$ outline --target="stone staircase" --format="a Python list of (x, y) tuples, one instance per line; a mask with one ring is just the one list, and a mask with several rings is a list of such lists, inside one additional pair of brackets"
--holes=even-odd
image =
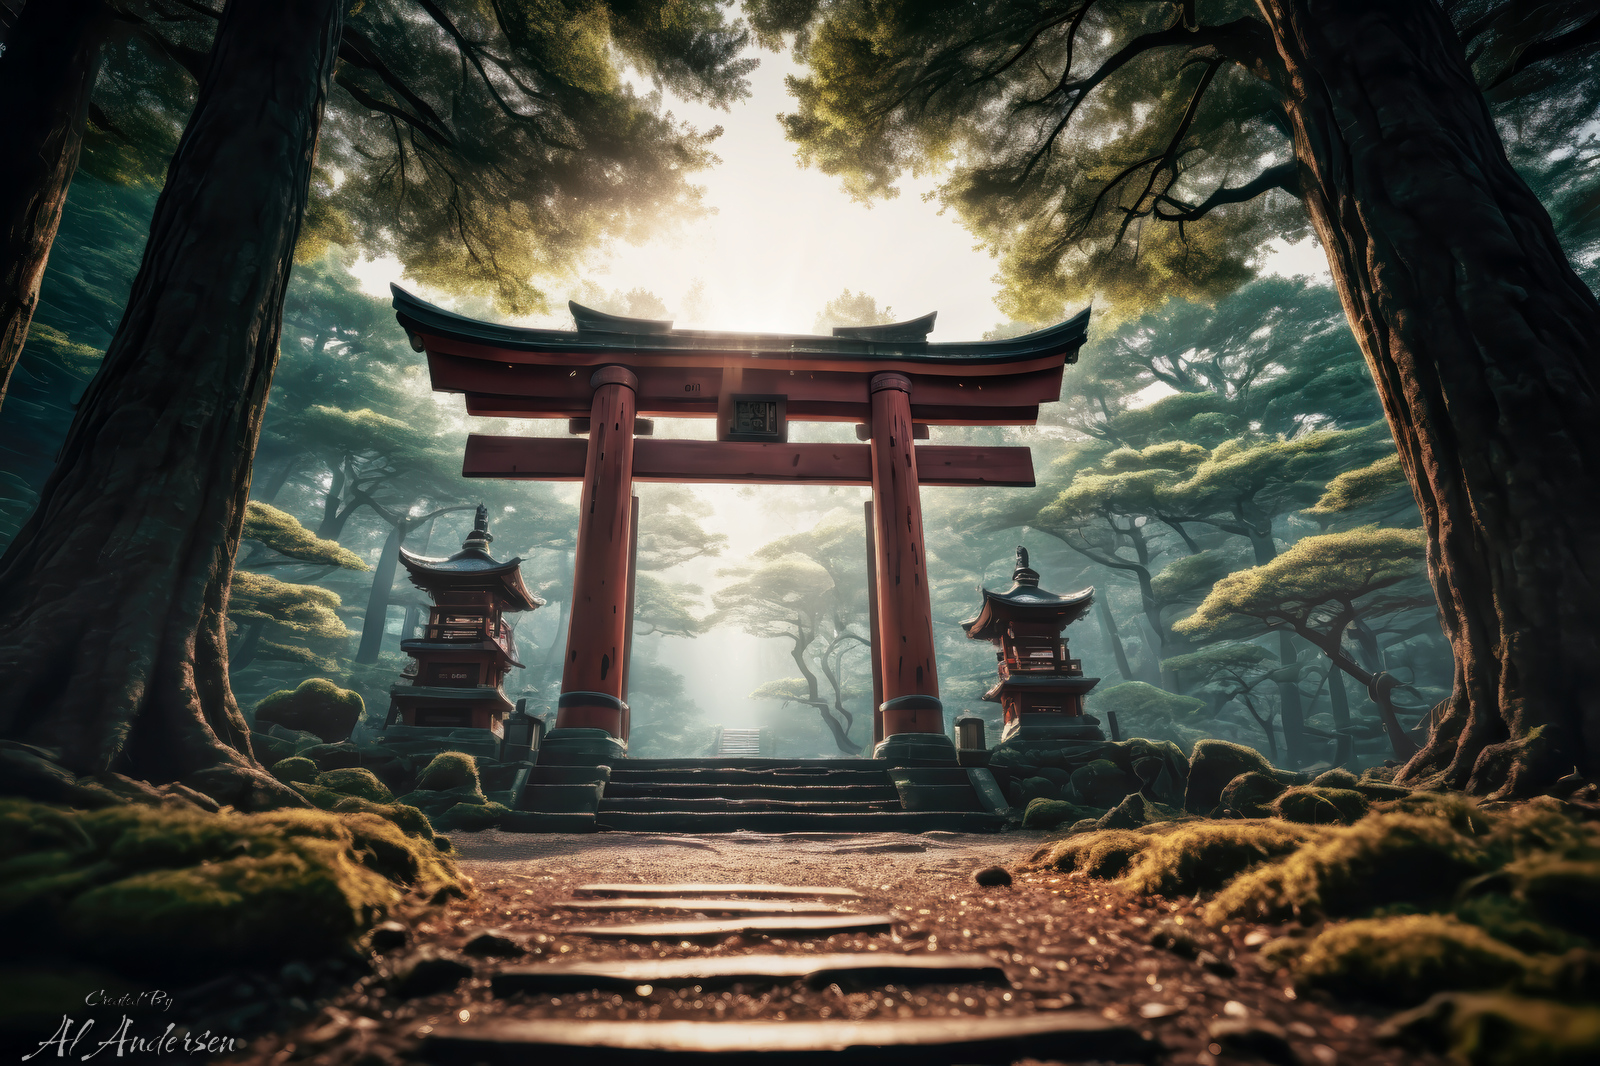
[(724, 728), (718, 731), (716, 747), (712, 755), (719, 758), (758, 758), (762, 756), (762, 729), (734, 729)]
[[(491, 977), (491, 992), (503, 1005), (487, 1021), (425, 1029), (418, 1056), (434, 1066), (616, 1063), (620, 1066), (659, 1066), (715, 1062), (730, 1066), (825, 1062), (839, 1066), (946, 1066), (1037, 1059), (1065, 1062), (1153, 1062), (1163, 1051), (1151, 1035), (1087, 1011), (852, 1019), (843, 1017), (812, 1021), (692, 1019), (617, 1020), (517, 1016), (527, 1007), (561, 1004), (559, 996), (591, 992), (636, 1001), (641, 1008), (667, 990), (689, 988), (696, 994), (726, 989), (743, 997), (792, 985), (889, 993), (910, 987), (1013, 987), (1003, 956), (938, 952), (898, 953), (890, 950), (895, 917), (853, 910), (861, 893), (842, 887), (725, 884), (598, 884), (581, 886), (568, 905), (619, 919), (563, 930), (570, 937), (645, 945), (784, 937), (794, 941), (793, 950), (763, 949), (728, 955), (628, 958), (504, 966)], [(830, 935), (848, 931), (870, 938), (864, 952), (819, 951)], [(636, 920), (660, 911), (694, 914), (693, 919)], [(740, 916), (713, 921), (714, 913)]]
[(625, 759), (606, 767), (535, 767), (505, 828), (529, 832), (618, 831), (680, 833), (759, 832), (995, 832), (1006, 827), (1005, 803), (987, 770), (954, 766), (892, 767), (877, 759), (773, 759), (717, 757), (697, 759)]

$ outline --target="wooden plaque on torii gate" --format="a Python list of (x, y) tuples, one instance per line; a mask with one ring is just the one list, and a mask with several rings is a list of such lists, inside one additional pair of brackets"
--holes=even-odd
[[(877, 683), (874, 740), (948, 745), (939, 695), (919, 493), (920, 486), (1034, 486), (1029, 448), (915, 444), (929, 425), (1034, 425), (1041, 404), (1059, 400), (1063, 369), (1085, 341), (1089, 312), (1035, 333), (1000, 341), (928, 343), (935, 316), (890, 325), (834, 329), (833, 337), (679, 330), (669, 323), (611, 316), (573, 304), (574, 331), (519, 328), (474, 320), (431, 305), (395, 286), (394, 307), (415, 351), (426, 352), (433, 389), (464, 394), (469, 415), (566, 419), (581, 439), (468, 435), (463, 473), (466, 477), (583, 481), (568, 638), (556, 729), (599, 728), (624, 745), (627, 739), (626, 664), (631, 629), (630, 572), (634, 481), (871, 485), (873, 492), (874, 676)], [(635, 436), (645, 416), (716, 418), (716, 441), (659, 440)], [(859, 444), (788, 443), (788, 421), (858, 422)]]

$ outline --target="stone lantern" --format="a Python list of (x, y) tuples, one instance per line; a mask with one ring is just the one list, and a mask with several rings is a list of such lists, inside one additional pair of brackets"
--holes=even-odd
[(1001, 743), (1018, 736), (1049, 738), (1067, 742), (1104, 741), (1098, 719), (1084, 714), (1084, 697), (1101, 679), (1083, 677), (1080, 660), (1070, 658), (1063, 632), (1068, 624), (1086, 615), (1093, 602), (1093, 588), (1061, 596), (1039, 589), (1039, 574), (1029, 567), (1027, 550), (1019, 545), (1011, 589), (1001, 592), (982, 589), (982, 604), (977, 616), (960, 624), (971, 639), (990, 641), (997, 649), (999, 682), (981, 697), (986, 701), (1000, 703), (1005, 716)]

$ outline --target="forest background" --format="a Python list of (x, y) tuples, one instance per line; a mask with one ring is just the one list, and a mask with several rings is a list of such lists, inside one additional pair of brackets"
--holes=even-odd
[[(1068, 633), (1089, 674), (1103, 677), (1090, 711), (1117, 711), (1124, 732), (1180, 742), (1216, 735), (1254, 745), (1282, 764), (1393, 759), (1424, 730), (1427, 711), (1450, 692), (1451, 664), (1424, 571), (1421, 526), (1366, 366), (1326, 276), (1286, 277), (1269, 269), (1269, 248), (1291, 228), (1232, 227), (1233, 267), (1199, 284), (1099, 290), (1089, 342), (1038, 426), (1022, 430), (933, 428), (934, 440), (1025, 443), (1033, 447), (1039, 488), (924, 492), (943, 696), (949, 713), (996, 714), (978, 698), (994, 678), (991, 649), (966, 640), (957, 623), (976, 609), (978, 586), (1005, 587), (1015, 545), (1027, 545), (1050, 590), (1099, 589), (1097, 612)], [(407, 160), (359, 63), (347, 57), (295, 270), (229, 612), (231, 680), (242, 707), (317, 675), (359, 690), (375, 727), (405, 660), (397, 651), (423, 600), (394, 574), (397, 547), (440, 556), (457, 548), (478, 502), (490, 505), (497, 555), (522, 555), (528, 583), (550, 602), (518, 625), (523, 662), (506, 687), (539, 714), (554, 706), (576, 521), (571, 487), (462, 480), (458, 471), (465, 432), (560, 433), (565, 426), (467, 419), (452, 398), (435, 396), (385, 301), (370, 294), (373, 260), (393, 260), (426, 295), (477, 317), (555, 323), (567, 296), (608, 312), (731, 327), (693, 286), (615, 288), (597, 251), (691, 221), (708, 207), (685, 177), (711, 165), (714, 140), (669, 116), (670, 103), (748, 107), (734, 87), (758, 53), (755, 40), (730, 28), (700, 81), (655, 66), (656, 89), (632, 87), (624, 51), (610, 89), (643, 134), (615, 151), (638, 174), (636, 203), (593, 195), (589, 212), (549, 219), (439, 217), (395, 223), (420, 200), (449, 203), (449, 168), (390, 203), (366, 159)], [(640, 581), (631, 687), (636, 755), (702, 755), (717, 724), (774, 727), (782, 756), (858, 751), (871, 739), (861, 490), (642, 486)], [(169, 154), (193, 102), (192, 56), (205, 54), (209, 22), (194, 4), (130, 3), (100, 71), (82, 163), (51, 256), (29, 338), (0, 409), (0, 548), (31, 511), (81, 396), (123, 314)], [(1580, 71), (1529, 88), (1510, 82), (1489, 100), (1514, 164), (1550, 210), (1569, 258), (1591, 289), (1600, 278), (1600, 113)], [(1041, 287), (977, 210), (940, 218), (928, 203), (925, 226), (965, 225), (1000, 264), (1003, 307), (987, 337), (1011, 336), (1049, 323), (1072, 287), (1057, 285), (1055, 302), (1018, 298)], [(439, 110), (464, 49), (439, 23), (426, 33), (413, 94)], [(815, 309), (814, 330), (901, 318), (859, 288)], [(376, 2), (351, 17), (374, 41), (406, 29)], [(504, 158), (464, 152), (466, 175), (491, 184)], [(798, 439), (854, 439), (849, 426), (812, 425)], [(660, 436), (705, 436), (708, 426), (661, 420)], [(752, 528), (786, 532), (744, 554)]]

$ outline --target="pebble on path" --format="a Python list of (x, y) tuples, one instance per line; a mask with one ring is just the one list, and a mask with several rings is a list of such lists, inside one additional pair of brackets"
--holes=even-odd
[(1003, 867), (997, 865), (983, 868), (976, 871), (972, 878), (975, 884), (986, 887), (1001, 886), (1009, 886), (1014, 882), (1011, 873)]

